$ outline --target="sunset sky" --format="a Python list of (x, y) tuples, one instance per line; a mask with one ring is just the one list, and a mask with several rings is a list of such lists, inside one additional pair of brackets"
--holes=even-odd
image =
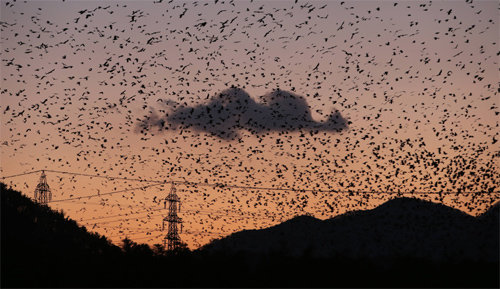
[[(166, 232), (159, 231), (165, 211), (162, 200), (169, 193), (170, 183), (101, 196), (106, 193), (145, 186), (151, 183), (65, 174), (61, 172), (160, 181), (187, 181), (199, 185), (175, 185), (182, 202), (180, 214), (184, 221), (181, 237), (192, 249), (238, 230), (268, 227), (306, 212), (323, 220), (351, 210), (370, 209), (396, 196), (396, 192), (446, 204), (477, 216), (500, 198), (499, 140), (499, 1), (118, 1), (1, 1), (1, 177), (43, 169), (58, 171), (46, 173), (55, 200), (48, 205), (63, 212), (91, 230), (104, 234), (116, 243), (126, 236), (138, 242), (161, 243)], [(32, 198), (40, 172), (7, 179), (3, 181)], [(255, 187), (293, 189), (289, 190), (250, 189)], [(92, 198), (65, 200), (92, 194)], [(224, 184), (216, 188), (204, 184)]]

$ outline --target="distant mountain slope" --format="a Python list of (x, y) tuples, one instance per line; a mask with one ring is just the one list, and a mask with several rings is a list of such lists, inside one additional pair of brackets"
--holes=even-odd
[[(40, 206), (18, 192), (6, 188), (5, 184), (0, 183), (1, 201), (1, 257), (2, 287), (9, 287), (14, 285), (26, 287), (52, 286), (56, 287), (62, 284), (69, 284), (64, 281), (73, 278), (83, 279), (78, 283), (82, 286), (95, 284), (95, 280), (105, 279), (105, 262), (101, 262), (104, 256), (109, 260), (120, 257), (121, 253), (120, 248), (110, 243), (105, 237), (89, 232), (83, 227), (78, 226), (76, 222), (66, 217), (60, 212), (56, 212), (45, 206)], [(83, 278), (80, 274), (84, 266), (94, 267), (97, 271), (94, 275)], [(104, 269), (100, 271), (96, 268)]]
[(497, 222), (500, 218), (500, 201), (497, 201), (495, 204), (484, 213), (478, 217), (481, 220), (487, 222)]
[[(136, 287), (182, 287), (186, 285), (193, 287), (200, 287), (205, 283), (192, 278), (190, 270), (195, 266), (190, 260), (190, 250), (180, 250), (177, 254), (167, 255), (156, 246), (154, 251), (146, 244), (138, 244), (125, 238), (121, 248), (110, 243), (105, 237), (87, 231), (85, 227), (80, 226), (73, 220), (47, 206), (39, 205), (17, 191), (9, 189), (0, 182), (1, 210), (1, 272), (0, 277), (1, 287), (62, 287), (67, 288), (96, 287), (100, 288), (115, 287), (123, 288)], [(164, 278), (165, 272), (177, 276), (176, 279)], [(200, 267), (205, 267), (203, 263)]]
[(483, 218), (475, 218), (460, 211), (443, 205), (412, 198), (400, 198), (391, 200), (372, 210), (351, 212), (323, 221), (307, 216), (296, 217), (281, 224), (265, 229), (238, 232), (204, 246), (201, 251), (220, 254), (248, 253), (257, 254), (273, 254), (278, 253), (290, 256), (300, 256), (309, 255), (322, 258), (340, 257), (345, 258), (369, 258), (373, 260), (385, 260), (395, 258), (417, 258), (430, 260), (451, 262), (464, 260), (498, 262), (499, 250), (498, 236), (499, 232), (498, 218), (494, 218), (494, 211), (498, 215), (498, 208)]
[[(121, 249), (109, 243), (104, 237), (91, 233), (60, 213), (34, 203), (28, 198), (0, 183), (1, 205), (1, 287), (170, 287), (462, 287), (498, 287), (498, 206), (476, 218), (440, 205), (409, 199), (393, 200), (373, 210), (354, 212), (323, 221), (307, 216), (297, 217), (274, 227), (263, 230), (244, 231), (215, 242), (195, 252), (185, 251), (170, 255), (151, 249), (146, 245), (125, 240)], [(466, 260), (457, 262), (448, 260), (438, 263), (409, 255), (395, 260), (390, 259), (391, 254), (401, 254), (419, 246), (450, 254), (454, 259), (467, 258), (471, 255), (480, 259), (489, 253), (496, 262)], [(451, 244), (447, 250), (442, 249), (443, 243)], [(423, 257), (430, 252), (422, 250)], [(258, 254), (244, 254), (251, 251)]]

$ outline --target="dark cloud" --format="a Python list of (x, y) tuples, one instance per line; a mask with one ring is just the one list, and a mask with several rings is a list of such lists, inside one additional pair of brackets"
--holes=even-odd
[(190, 129), (202, 132), (206, 132), (223, 139), (233, 139), (239, 136), (239, 129), (245, 129), (255, 134), (272, 131), (284, 131), (313, 130), (338, 132), (347, 128), (348, 123), (338, 111), (332, 113), (325, 122), (317, 122), (312, 119), (310, 110), (304, 98), (295, 94), (281, 90), (276, 90), (261, 97), (261, 103), (255, 102), (244, 90), (233, 87), (222, 92), (205, 104), (200, 104), (192, 107), (176, 105), (172, 107), (171, 111), (162, 116), (153, 113), (139, 124), (142, 129), (149, 129), (155, 127), (162, 129)]

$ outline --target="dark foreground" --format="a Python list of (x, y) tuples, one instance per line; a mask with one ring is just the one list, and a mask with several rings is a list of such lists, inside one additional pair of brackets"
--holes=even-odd
[(378, 258), (349, 258), (340, 256), (318, 257), (306, 251), (299, 256), (292, 256), (280, 250), (273, 250), (266, 253), (251, 253), (244, 251), (236, 253), (202, 250), (192, 252), (183, 248), (172, 254), (167, 254), (159, 247), (151, 247), (125, 240), (120, 248), (110, 244), (105, 237), (88, 232), (63, 214), (35, 204), (18, 192), (9, 190), (1, 183), (1, 287), (8, 287), (477, 287), (499, 287), (499, 261), (477, 261), (472, 260), (434, 261), (427, 258), (404, 257)]

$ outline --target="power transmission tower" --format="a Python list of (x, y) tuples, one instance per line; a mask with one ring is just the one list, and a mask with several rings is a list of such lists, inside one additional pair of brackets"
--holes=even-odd
[(165, 226), (165, 222), (169, 223), (168, 224), (168, 229), (167, 234), (164, 239), (164, 245), (170, 252), (175, 250), (181, 244), (178, 228), (178, 224), (181, 224), (181, 233), (182, 231), (182, 220), (177, 214), (180, 209), (180, 199), (177, 195), (174, 183), (172, 181), (170, 192), (165, 199), (164, 204), (166, 208), (167, 201), (169, 206), (168, 215), (163, 219), (163, 223), (162, 230), (163, 230)]
[(39, 203), (40, 204), (45, 205), (50, 201), (52, 200), (52, 193), (47, 182), (46, 176), (43, 170), (42, 169), (42, 174), (41, 174), (39, 182), (36, 188), (35, 189), (34, 195), (35, 201)]

